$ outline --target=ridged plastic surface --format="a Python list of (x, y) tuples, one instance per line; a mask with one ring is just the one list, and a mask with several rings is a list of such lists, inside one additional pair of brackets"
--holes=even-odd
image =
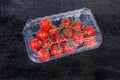
[(56, 56), (52, 56), (48, 59), (44, 61), (40, 61), (37, 57), (36, 54), (37, 56), (37, 51), (34, 50), (30, 48), (29, 44), (29, 40), (34, 37), (36, 32), (37, 32), (39, 28), (38, 23), (42, 18), (38, 18), (33, 20), (29, 20), (26, 24), (23, 30), (23, 34), (26, 47), (29, 58), (33, 61), (37, 63), (40, 63), (48, 61), (59, 58), (64, 57), (70, 55), (77, 54), (81, 52), (97, 48), (101, 45), (102, 41), (102, 35), (100, 30), (95, 20), (93, 15), (92, 14), (90, 9), (86, 8), (81, 8), (83, 9), (73, 10), (75, 11), (70, 11), (63, 13), (53, 15), (49, 16), (44, 16), (50, 18), (52, 22), (53, 21), (58, 21), (62, 18), (64, 17), (68, 17), (73, 21), (78, 21), (82, 22), (83, 25), (91, 25), (94, 29), (95, 33), (93, 37), (97, 38), (96, 39), (96, 43), (94, 45), (86, 47), (84, 44), (76, 45), (77, 49), (69, 53), (70, 54), (65, 53), (60, 56), (54, 57)]

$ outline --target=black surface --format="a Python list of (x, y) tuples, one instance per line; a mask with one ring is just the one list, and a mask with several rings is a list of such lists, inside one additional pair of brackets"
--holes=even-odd
[[(0, 80), (120, 80), (120, 0), (40, 0), (0, 0)], [(41, 64), (37, 64), (29, 60), (26, 53), (25, 45), (23, 39), (22, 33), (21, 33), (26, 21), (29, 19), (33, 19), (38, 17), (42, 17), (48, 15), (64, 12), (71, 10), (82, 8), (83, 7), (87, 7), (91, 9), (103, 34), (103, 44), (97, 49), (85, 52), (75, 55), (55, 60)]]

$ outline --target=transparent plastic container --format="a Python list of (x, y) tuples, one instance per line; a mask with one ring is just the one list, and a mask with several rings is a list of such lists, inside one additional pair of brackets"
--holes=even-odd
[(30, 48), (29, 43), (30, 39), (34, 37), (36, 33), (39, 29), (38, 22), (39, 24), (39, 21), (43, 18), (39, 18), (32, 20), (27, 21), (27, 22), (23, 30), (23, 34), (26, 47), (27, 51), (29, 57), (33, 62), (40, 63), (48, 61), (59, 58), (64, 57), (70, 55), (77, 54), (81, 52), (86, 51), (97, 48), (101, 45), (102, 41), (102, 35), (100, 30), (95, 20), (93, 15), (92, 14), (90, 9), (86, 8), (82, 8), (82, 9), (75, 10), (73, 11), (69, 11), (64, 13), (56, 14), (49, 16), (44, 16), (51, 19), (50, 20), (53, 22), (56, 22), (60, 20), (61, 18), (68, 17), (73, 21), (78, 21), (82, 22), (82, 23), (84, 26), (89, 25), (91, 25), (93, 28), (95, 32), (93, 37), (96, 38), (96, 43), (95, 41), (94, 45), (86, 46), (83, 44), (79, 44), (79, 45), (73, 42), (75, 44), (76, 48), (76, 49), (68, 53), (63, 53), (62, 55), (58, 56), (50, 56), (50, 58), (43, 61), (37, 58), (39, 57), (36, 56), (38, 51), (34, 50)]

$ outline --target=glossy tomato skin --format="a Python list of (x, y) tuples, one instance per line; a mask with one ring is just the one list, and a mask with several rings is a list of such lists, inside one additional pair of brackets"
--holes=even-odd
[(65, 26), (63, 27), (70, 26), (72, 21), (71, 22), (70, 18), (63, 18), (64, 19), (61, 19), (60, 23), (63, 25)]
[(43, 30), (39, 30), (36, 34), (36, 37), (42, 40), (46, 39), (47, 37), (48, 39), (48, 35), (47, 32)]
[(84, 38), (84, 34), (80, 32), (81, 33), (74, 33), (73, 39), (75, 39), (73, 40), (79, 44), (83, 43)]
[(53, 56), (57, 56), (63, 54), (63, 48), (62, 47), (57, 45), (53, 45), (51, 48), (51, 53)]
[(86, 39), (85, 40), (84, 42), (85, 46), (89, 46), (95, 43), (96, 43), (96, 38), (92, 37), (90, 37)]
[(57, 42), (63, 40), (63, 38), (60, 34), (56, 34), (53, 39), (54, 42)]
[(73, 30), (69, 28), (65, 28), (64, 30), (63, 28), (63, 35), (67, 38), (72, 38), (73, 36)]
[(41, 44), (40, 46), (41, 41), (37, 38), (32, 38), (29, 43), (30, 47), (35, 50), (37, 50), (41, 48)]
[(77, 29), (82, 29), (82, 23), (78, 21), (76, 21), (75, 24), (74, 24), (71, 26)]
[(58, 32), (57, 27), (58, 26), (52, 25), (49, 31), (50, 36), (53, 36)]
[(76, 47), (75, 46), (73, 43), (65, 43), (63, 50), (64, 48), (64, 52), (70, 52), (74, 50), (75, 50)]
[(50, 29), (50, 24), (51, 22), (49, 18), (44, 18), (40, 20), (39, 25), (39, 26), (41, 29), (46, 31)]
[(92, 26), (86, 26), (83, 30), (83, 34), (84, 32), (85, 36), (90, 37), (88, 36), (93, 36), (94, 34), (94, 30)]
[(50, 54), (49, 50), (45, 48), (41, 48), (38, 52), (37, 55), (38, 59), (42, 61), (43, 61), (50, 58)]
[(46, 39), (42, 41), (42, 45), (45, 46), (47, 46), (51, 44), (52, 40), (51, 40)]

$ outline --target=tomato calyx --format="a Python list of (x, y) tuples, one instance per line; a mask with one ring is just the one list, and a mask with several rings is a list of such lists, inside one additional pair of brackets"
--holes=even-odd
[(78, 35), (80, 34), (80, 31), (76, 31), (75, 34)]
[(42, 46), (42, 42), (40, 41), (38, 41), (38, 45), (41, 46)]
[(49, 54), (49, 50), (47, 49), (45, 50), (46, 54)]
[(52, 21), (51, 23), (50, 21), (49, 26), (53, 26)]
[(68, 47), (72, 47), (73, 45), (74, 44), (70, 43), (69, 42)]
[(57, 45), (56, 49), (59, 50), (60, 49), (60, 45)]
[(68, 28), (66, 28), (67, 30), (66, 29), (67, 34), (70, 34), (70, 32)]

